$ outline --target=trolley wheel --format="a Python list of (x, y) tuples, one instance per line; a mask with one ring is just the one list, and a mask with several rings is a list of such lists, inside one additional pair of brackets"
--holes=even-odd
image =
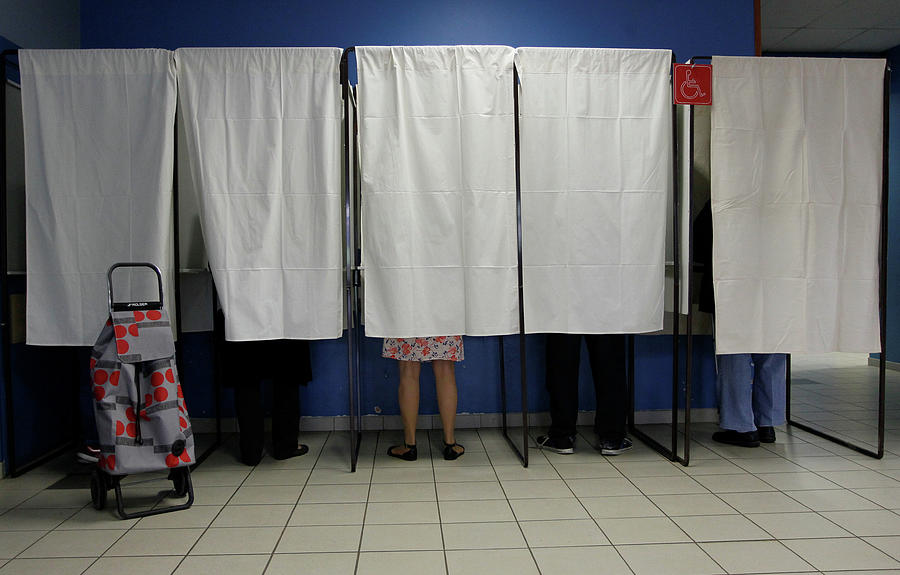
[(107, 499), (107, 483), (105, 475), (101, 470), (95, 468), (92, 473), (90, 486), (92, 502), (95, 509), (100, 510), (104, 509)]
[(188, 480), (189, 468), (184, 467), (173, 470), (169, 475), (173, 482), (174, 492), (176, 497), (184, 497), (188, 491)]

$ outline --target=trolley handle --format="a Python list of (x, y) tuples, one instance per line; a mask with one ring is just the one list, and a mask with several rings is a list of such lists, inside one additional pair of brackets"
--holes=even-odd
[[(108, 302), (108, 307), (110, 312), (117, 311), (141, 310), (152, 309), (161, 309), (163, 306), (163, 287), (161, 271), (155, 264), (148, 262), (127, 262), (113, 264), (108, 270), (107, 274)], [(150, 269), (155, 273), (158, 286), (158, 301), (120, 302), (115, 302), (112, 277), (115, 270), (122, 267), (134, 268), (141, 267)]]

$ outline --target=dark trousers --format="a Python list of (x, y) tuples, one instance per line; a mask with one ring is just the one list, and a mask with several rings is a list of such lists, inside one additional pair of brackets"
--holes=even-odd
[[(235, 404), (240, 431), (240, 448), (242, 461), (249, 466), (258, 464), (262, 455), (264, 444), (264, 410), (260, 391), (261, 381), (243, 381), (235, 387)], [(294, 383), (273, 382), (274, 391), (272, 421), (272, 433), (273, 455), (277, 457), (285, 457), (292, 453), (297, 447), (300, 417), (299, 408), (299, 385)]]
[(596, 409), (595, 430), (601, 440), (620, 441), (626, 434), (626, 412), (628, 405), (626, 371), (626, 349), (627, 335), (614, 334), (608, 335), (548, 334), (546, 354), (546, 386), (550, 396), (551, 426), (548, 433), (552, 437), (575, 436), (578, 407), (578, 378), (582, 336), (586, 341), (596, 395)]

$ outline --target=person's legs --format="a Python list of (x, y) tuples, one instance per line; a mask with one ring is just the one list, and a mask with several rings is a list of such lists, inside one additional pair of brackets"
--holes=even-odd
[(238, 382), (235, 388), (235, 406), (239, 428), (239, 440), (242, 463), (253, 466), (257, 465), (261, 461), (264, 444), (264, 417), (260, 394), (260, 384), (258, 380)]
[(750, 354), (726, 354), (716, 356), (718, 375), (717, 379), (719, 395), (719, 426), (724, 429), (731, 430), (741, 433), (756, 431), (752, 406), (753, 382), (751, 359)]
[[(417, 361), (398, 361), (399, 371), (398, 399), (404, 430), (404, 440), (407, 445), (416, 445), (416, 431), (419, 403), (419, 377), (421, 369), (421, 363)], [(404, 447), (397, 450), (398, 454), (404, 452)]]
[(752, 403), (756, 427), (772, 427), (783, 424), (785, 420), (786, 386), (786, 354), (753, 354), (754, 373)]
[(587, 335), (586, 339), (596, 396), (596, 409), (595, 430), (601, 441), (620, 442), (626, 435), (626, 412), (628, 405), (626, 369), (626, 335), (612, 334), (610, 335)]
[(277, 381), (273, 383), (274, 389), (272, 432), (273, 452), (273, 458), (282, 459), (305, 454), (308, 450), (307, 446), (299, 446), (297, 439), (299, 431), (300, 418), (299, 401), (299, 385), (292, 381)]
[(576, 435), (576, 429), (578, 402), (578, 381), (581, 344), (581, 334), (548, 334), (546, 346), (546, 386), (550, 399), (551, 424), (547, 434), (552, 438), (570, 438)]
[(455, 434), (455, 423), (458, 397), (455, 376), (455, 366), (453, 361), (447, 360), (435, 360), (431, 362), (435, 377), (439, 412), (441, 417), (443, 433), (443, 441), (445, 445), (444, 454), (445, 459), (455, 459), (464, 453), (464, 447), (456, 443)]

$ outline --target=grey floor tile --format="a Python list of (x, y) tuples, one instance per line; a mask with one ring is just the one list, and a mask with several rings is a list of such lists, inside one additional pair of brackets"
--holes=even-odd
[(769, 534), (744, 516), (738, 515), (716, 515), (714, 516), (694, 516), (673, 518), (674, 522), (696, 542), (731, 541), (743, 541), (772, 539)]
[(220, 575), (263, 575), (271, 555), (266, 554), (250, 555), (240, 554), (238, 555), (192, 555), (185, 558), (175, 571), (173, 575), (195, 575), (199, 573), (206, 573)]
[(446, 555), (449, 575), (469, 575), (480, 573), (495, 575), (538, 575), (539, 572), (531, 553), (528, 549), (493, 549), (489, 550), (477, 550), (447, 551)]
[(728, 573), (782, 573), (815, 571), (810, 565), (780, 543), (776, 541), (741, 541), (735, 542), (701, 543), (701, 546), (715, 561), (726, 569)]
[(310, 553), (333, 552), (353, 552), (358, 551), (362, 526), (354, 525), (350, 526), (310, 526), (286, 527), (275, 550), (276, 553)]
[(209, 527), (190, 551), (190, 555), (218, 555), (233, 554), (244, 555), (272, 553), (282, 533), (282, 527)]
[(204, 529), (145, 529), (141, 530), (132, 530), (128, 532), (112, 545), (105, 555), (122, 557), (168, 555), (186, 555), (203, 533)]
[(802, 539), (786, 541), (782, 543), (792, 550), (819, 571), (839, 570), (894, 569), (900, 568), (900, 563), (884, 553), (862, 540), (854, 538), (842, 539)]
[(588, 547), (540, 548), (531, 549), (542, 575), (594, 575), (601, 571), (604, 575), (631, 575), (632, 572), (614, 547), (608, 546), (592, 546)]
[(850, 537), (852, 534), (817, 513), (808, 513), (787, 513), (753, 514), (746, 516), (777, 539), (819, 538), (838, 537)]
[(348, 553), (305, 553), (299, 554), (277, 553), (272, 557), (264, 575), (298, 575), (298, 566), (302, 566), (302, 575), (354, 575), (357, 562), (357, 552)]
[(643, 517), (656, 517), (665, 515), (649, 498), (643, 495), (626, 495), (624, 496), (596, 497), (579, 497), (580, 502), (591, 516), (597, 518), (620, 518)]
[(359, 525), (363, 523), (366, 507), (366, 503), (330, 503), (328, 504), (300, 504), (295, 507), (288, 521), (289, 526), (341, 525)]
[(93, 558), (52, 558), (38, 559), (21, 558), (8, 561), (0, 570), (3, 575), (76, 575), (84, 572), (87, 567), (91, 565)]
[(361, 551), (418, 551), (443, 550), (443, 545), (441, 534), (441, 524), (418, 524), (416, 525), (368, 525), (364, 526)]
[(580, 501), (573, 498), (568, 499), (523, 499), (513, 500), (509, 502), (515, 515), (515, 519), (519, 521), (555, 520), (576, 519), (588, 519), (590, 516)]
[(86, 530), (82, 531), (52, 531), (21, 553), (18, 557), (25, 558), (97, 557), (101, 555), (121, 537), (125, 534), (126, 530)]
[(359, 555), (359, 565), (355, 575), (395, 575), (405, 573), (420, 575), (443, 575), (447, 574), (445, 557), (443, 551), (397, 551), (393, 552), (364, 552)]
[(96, 560), (83, 575), (121, 575), (126, 572), (130, 575), (170, 575), (185, 558), (181, 556), (157, 556), (150, 558), (120, 557), (102, 557)]
[[(474, 500), (470, 501), (440, 501), (440, 520), (442, 524), (455, 523), (468, 523), (506, 521), (516, 521), (509, 502), (505, 500)], [(516, 500), (515, 503), (530, 502), (539, 500)], [(552, 500), (557, 502), (570, 500)]]
[(608, 545), (609, 541), (593, 520), (579, 520), (524, 521), (519, 523), (529, 548), (604, 545)]
[(495, 522), (493, 523), (468, 523), (448, 524), (442, 525), (444, 548), (448, 550), (475, 549), (489, 549), (522, 548), (526, 547), (526, 543), (518, 524), (514, 522)]
[(715, 575), (725, 573), (699, 546), (693, 543), (686, 544), (626, 545), (615, 547), (636, 575), (659, 575), (664, 573), (668, 575)]

